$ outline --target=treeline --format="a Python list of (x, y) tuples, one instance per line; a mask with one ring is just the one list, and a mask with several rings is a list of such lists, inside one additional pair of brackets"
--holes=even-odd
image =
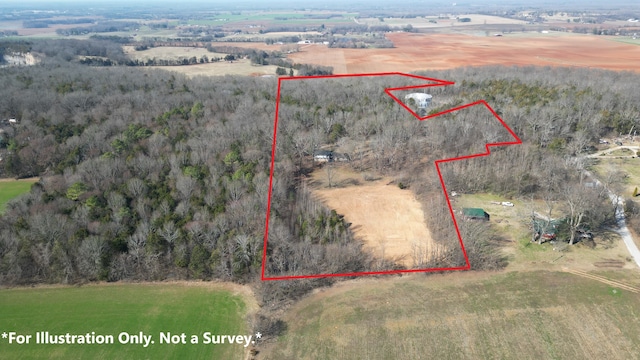
[(48, 41), (34, 41), (29, 43), (33, 51), (44, 54), (46, 57), (45, 61), (52, 62), (62, 61), (63, 62), (75, 61), (79, 57), (102, 57), (115, 64), (121, 63), (125, 63), (128, 59), (124, 53), (120, 44), (109, 39), (102, 39), (96, 38), (89, 40), (63, 39)]
[(32, 49), (32, 42), (28, 41), (24, 41), (20, 40), (16, 41), (5, 40), (0, 42), (0, 51), (2, 54), (21, 53), (29, 53)]
[(393, 42), (392, 42), (385, 37), (384, 33), (372, 33), (371, 36), (361, 36), (355, 37), (351, 36), (337, 37), (332, 36), (328, 38), (328, 46), (332, 48), (393, 48), (394, 46)]
[(88, 18), (70, 18), (66, 19), (52, 19), (30, 20), (23, 20), (23, 28), (47, 28), (51, 25), (56, 25), (61, 24), (65, 25), (70, 24), (88, 24), (93, 23), (96, 19)]
[(0, 37), (17, 36), (18, 36), (18, 32), (14, 30), (2, 30), (4, 31), (0, 31)]
[(137, 22), (119, 21), (108, 21), (104, 22), (100, 22), (94, 25), (83, 27), (79, 27), (64, 29), (57, 29), (56, 32), (58, 35), (67, 36), (71, 36), (84, 35), (92, 33), (99, 33), (123, 31), (130, 31), (137, 28), (141, 25)]
[[(208, 57), (204, 55), (198, 58), (194, 56), (190, 57), (183, 57), (176, 59), (165, 59), (151, 58), (143, 60), (135, 59), (129, 59), (120, 65), (133, 66), (172, 66), (191, 65), (208, 63), (219, 62), (223, 60), (228, 61), (235, 61), (235, 55), (227, 55), (224, 57)], [(85, 59), (85, 61), (81, 61), (81, 63), (85, 63), (86, 61), (92, 59)], [(117, 65), (119, 64), (114, 63), (111, 65)]]
[(282, 68), (283, 69), (293, 69), (298, 70), (298, 75), (302, 76), (325, 75), (331, 75), (333, 72), (333, 68), (325, 66), (305, 64), (300, 64), (294, 63), (284, 57), (284, 55), (280, 52), (271, 52), (255, 49), (226, 46), (216, 46), (211, 44), (207, 46), (207, 50), (211, 52), (222, 53), (226, 53), (238, 57), (248, 57), (253, 64), (260, 65), (274, 65)]
[(315, 43), (328, 43), (328, 47), (345, 48), (366, 48), (370, 47), (379, 48), (390, 48), (394, 47), (393, 43), (385, 37), (385, 33), (398, 30), (407, 31), (412, 31), (411, 27), (391, 27), (387, 25), (379, 25), (371, 26), (354, 24), (353, 26), (349, 25), (341, 25), (329, 28), (318, 29), (322, 34), (306, 34), (298, 36), (284, 36), (276, 38), (268, 38), (264, 41), (268, 44), (275, 44), (279, 43), (290, 44), (294, 44), (302, 40), (308, 40)]

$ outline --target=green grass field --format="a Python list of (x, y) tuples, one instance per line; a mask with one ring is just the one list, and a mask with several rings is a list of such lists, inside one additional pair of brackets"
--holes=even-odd
[(630, 44), (635, 45), (640, 45), (640, 39), (635, 39), (627, 37), (616, 37), (611, 40), (614, 41)]
[[(577, 266), (584, 269), (592, 269), (595, 264), (610, 260), (621, 261), (623, 266), (631, 268), (636, 267), (627, 259), (629, 254), (616, 232), (602, 230), (597, 232), (594, 239), (595, 248), (578, 244), (574, 246), (569, 246), (564, 243), (555, 245), (550, 243), (539, 244), (531, 242), (532, 234), (530, 224), (532, 210), (546, 216), (548, 210), (544, 201), (537, 199), (506, 199), (494, 194), (486, 193), (477, 194), (463, 194), (454, 198), (453, 205), (456, 210), (466, 207), (475, 207), (482, 208), (491, 215), (491, 225), (494, 232), (507, 240), (503, 245), (503, 250), (509, 261), (508, 270), (530, 270), (535, 269), (558, 270), (564, 266)], [(551, 216), (556, 219), (565, 217), (566, 205), (558, 201), (553, 204)], [(498, 205), (491, 202), (509, 201), (513, 203), (513, 207)]]
[[(479, 273), (464, 273), (396, 278), (364, 279), (335, 287), (308, 297), (295, 306), (286, 317), (288, 330), (273, 347), (263, 352), (267, 359), (551, 359), (623, 359), (640, 358), (640, 296), (601, 283), (563, 272), (536, 271), (495, 274)], [(607, 272), (606, 276), (617, 278), (618, 272)], [(639, 284), (636, 271), (633, 284)]]
[(25, 193), (29, 192), (31, 185), (37, 181), (37, 179), (26, 179), (24, 180), (8, 180), (0, 181), (0, 214), (4, 213), (6, 206), (8, 201), (17, 197)]
[[(246, 305), (240, 297), (211, 283), (153, 284), (119, 284), (91, 285), (83, 287), (21, 288), (0, 290), (0, 333), (14, 331), (19, 334), (33, 335), (32, 344), (8, 345), (8, 339), (0, 338), (0, 358), (13, 359), (48, 358), (53, 359), (242, 359), (245, 352), (243, 345), (235, 344), (215, 345), (202, 343), (195, 345), (189, 344), (190, 334), (197, 335), (201, 340), (204, 332), (223, 335), (250, 335), (244, 319)], [(114, 344), (95, 345), (35, 345), (35, 339), (37, 331), (47, 331), (52, 334), (77, 334), (94, 333), (114, 336)], [(131, 344), (124, 345), (119, 343), (118, 336), (122, 331), (137, 335), (140, 331), (152, 336), (155, 343), (145, 348), (141, 345)], [(187, 344), (160, 344), (159, 332), (187, 333)]]

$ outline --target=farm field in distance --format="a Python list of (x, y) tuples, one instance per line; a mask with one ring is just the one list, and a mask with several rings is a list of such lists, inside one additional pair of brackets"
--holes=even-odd
[[(429, 69), (437, 70), (454, 68), (464, 66), (510, 65), (565, 66), (637, 71), (636, 59), (640, 58), (640, 48), (632, 44), (610, 41), (604, 38), (577, 34), (542, 34), (538, 33), (508, 34), (500, 37), (459, 34), (417, 34), (415, 33), (387, 33), (387, 37), (396, 47), (388, 49), (350, 49), (328, 48), (323, 45), (312, 44), (301, 46), (298, 53), (290, 54), (289, 58), (298, 63), (308, 63), (326, 66), (334, 66), (334, 73), (360, 73), (394, 71), (408, 72)], [(594, 47), (601, 50), (594, 52)]]
[(186, 75), (190, 77), (202, 75), (207, 76), (241, 75), (244, 76), (261, 76), (265, 75), (272, 76), (276, 75), (277, 66), (271, 65), (255, 65), (250, 63), (250, 60), (244, 59), (237, 60), (232, 63), (222, 61), (220, 62), (194, 65), (174, 66), (154, 66), (149, 68), (172, 71)]
[[(222, 60), (215, 62), (201, 63), (193, 65), (157, 66), (147, 66), (145, 69), (151, 68), (156, 69), (172, 71), (184, 74), (191, 77), (200, 75), (209, 76), (237, 75), (248, 76), (276, 75), (277, 66), (273, 65), (260, 65), (252, 64), (249, 59), (240, 58), (230, 62)], [(203, 48), (191, 47), (156, 47), (141, 51), (135, 51), (132, 46), (124, 46), (123, 48), (126, 54), (132, 58), (143, 61), (150, 59), (174, 60), (187, 59), (194, 57), (199, 60), (204, 56), (210, 59), (217, 58), (223, 59), (227, 54), (210, 52)]]
[(136, 51), (133, 46), (123, 46), (124, 52), (132, 58), (138, 60), (142, 61), (155, 58), (160, 59), (175, 60), (195, 57), (199, 59), (206, 55), (208, 59), (216, 58), (224, 58), (226, 54), (210, 52), (207, 49), (195, 47), (186, 47), (166, 46), (150, 48), (146, 50)]
[[(640, 344), (636, 341), (640, 333), (639, 318), (640, 296), (629, 291), (568, 273), (543, 271), (501, 273), (456, 273), (427, 276), (409, 276), (398, 279), (362, 279), (341, 283), (329, 289), (321, 289), (296, 304), (286, 316), (289, 331), (265, 351), (264, 359), (304, 359), (327, 358), (354, 359), (418, 359), (426, 355), (430, 358), (449, 358), (454, 354), (457, 359), (502, 358), (537, 359), (544, 358), (579, 359), (591, 358), (622, 359), (640, 357)], [(639, 278), (629, 278), (619, 272), (604, 273), (607, 278), (618, 279), (637, 288)]]
[[(252, 299), (241, 285), (179, 282), (175, 283), (139, 284), (94, 284), (81, 287), (53, 286), (3, 289), (0, 298), (0, 322), (4, 328), (0, 330), (33, 335), (30, 345), (8, 344), (5, 338), (2, 342), (2, 358), (48, 358), (52, 359), (91, 358), (187, 358), (242, 359), (248, 349), (238, 344), (213, 345), (209, 344), (160, 344), (159, 337), (160, 332), (182, 333), (198, 335), (201, 340), (204, 332), (215, 334), (251, 335), (244, 316), (256, 309)], [(114, 344), (92, 345), (34, 345), (36, 331), (47, 331), (51, 334), (84, 334), (93, 332), (97, 334), (114, 336)], [(155, 342), (146, 348), (138, 344), (119, 344), (118, 335), (122, 332), (137, 334), (142, 331), (147, 335), (152, 335)]]
[(32, 178), (28, 179), (22, 179), (18, 180), (8, 179), (0, 179), (0, 214), (4, 213), (6, 206), (7, 202), (25, 193), (29, 192), (32, 184), (39, 180), (36, 178)]

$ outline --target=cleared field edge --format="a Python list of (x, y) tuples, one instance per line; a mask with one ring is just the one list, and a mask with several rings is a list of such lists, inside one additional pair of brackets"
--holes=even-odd
[(21, 196), (29, 192), (32, 185), (40, 180), (35, 176), (34, 178), (17, 179), (5, 179), (7, 178), (0, 179), (0, 215), (2, 215), (6, 209), (6, 206), (8, 202)]
[(434, 243), (424, 217), (422, 206), (416, 199), (414, 194), (409, 190), (402, 190), (396, 186), (390, 184), (389, 178), (379, 180), (360, 185), (353, 185), (345, 187), (322, 188), (315, 186), (310, 186), (312, 193), (316, 199), (336, 211), (356, 227), (353, 231), (355, 237), (363, 241), (365, 249), (376, 256), (399, 263), (408, 268), (413, 267), (416, 261), (412, 256), (412, 248), (417, 245), (431, 255), (438, 245)]
[[(634, 340), (640, 331), (634, 315), (623, 316), (639, 300), (634, 294), (589, 278), (582, 278), (558, 271), (483, 273), (482, 272), (447, 274), (426, 277), (415, 275), (390, 279), (358, 279), (345, 281), (307, 296), (294, 306), (285, 319), (290, 325), (290, 332), (281, 337), (278, 345), (266, 348), (263, 352), (264, 359), (291, 358), (312, 358), (326, 350), (337, 350), (342, 358), (405, 358), (420, 358), (420, 354), (428, 353), (433, 356), (446, 358), (453, 348), (459, 347), (457, 353), (465, 353), (461, 358), (541, 358), (555, 353), (558, 358), (583, 358), (609, 352), (608, 358), (627, 358), (640, 350)], [(610, 338), (590, 341), (583, 345), (584, 336)], [(404, 338), (401, 343), (391, 343), (386, 340), (400, 336)], [(618, 279), (622, 271), (617, 271), (607, 278)], [(562, 336), (549, 336), (556, 333)], [(479, 355), (478, 348), (484, 356)]]
[(229, 292), (233, 295), (240, 296), (247, 301), (247, 308), (254, 309), (260, 308), (251, 287), (229, 282), (185, 281), (187, 280), (179, 280), (177, 281), (141, 282), (94, 282), (78, 285), (56, 284), (46, 284), (15, 286), (5, 286), (0, 283), (0, 291), (5, 291), (9, 290), (16, 291), (27, 291), (37, 289), (54, 289), (79, 288), (112, 287), (126, 287), (130, 286), (155, 287), (169, 286), (194, 287), (199, 287)]

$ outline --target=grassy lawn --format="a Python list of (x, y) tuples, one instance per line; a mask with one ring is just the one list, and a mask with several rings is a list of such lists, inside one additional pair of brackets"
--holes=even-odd
[[(241, 297), (212, 284), (202, 283), (178, 283), (174, 284), (119, 284), (91, 285), (83, 287), (21, 288), (0, 290), (0, 332), (14, 331), (20, 334), (33, 335), (32, 342), (24, 345), (8, 344), (8, 339), (0, 339), (2, 349), (1, 358), (102, 359), (178, 359), (242, 359), (245, 351), (244, 345), (234, 344), (215, 345), (202, 343), (195, 345), (189, 344), (190, 334), (197, 335), (201, 339), (204, 332), (223, 335), (249, 335), (244, 319), (246, 305)], [(34, 344), (37, 331), (47, 331), (51, 334), (84, 334), (93, 332), (104, 335), (113, 335), (115, 344), (91, 345), (56, 345)], [(120, 344), (117, 337), (122, 332), (151, 335), (156, 343), (145, 347), (135, 344)], [(187, 333), (187, 344), (160, 344), (159, 332)]]
[(635, 151), (625, 148), (621, 148), (623, 149), (618, 149), (610, 152), (606, 155), (608, 156), (631, 156), (635, 155)]
[[(543, 200), (521, 199), (505, 199), (493, 194), (481, 193), (479, 194), (465, 194), (452, 198), (455, 211), (467, 207), (483, 208), (491, 217), (490, 222), (496, 234), (510, 241), (504, 245), (503, 249), (509, 260), (508, 270), (554, 269), (558, 270), (564, 266), (577, 267), (586, 270), (593, 270), (602, 268), (602, 264), (611, 261), (618, 262), (619, 266), (627, 268), (636, 267), (628, 260), (629, 253), (617, 234), (612, 231), (602, 231), (596, 234), (595, 240), (595, 249), (581, 244), (570, 246), (566, 243), (554, 244), (549, 243), (539, 244), (531, 242), (530, 220), (532, 211), (545, 215), (548, 211)], [(553, 203), (552, 218), (560, 218), (564, 216), (561, 202)], [(499, 205), (491, 203), (506, 201), (514, 203), (513, 207)]]
[(8, 201), (17, 197), (25, 193), (29, 192), (32, 184), (38, 181), (37, 177), (36, 179), (32, 179), (14, 180), (8, 179), (0, 181), (0, 214), (4, 213), (6, 206)]
[[(640, 296), (571, 274), (559, 272), (538, 271), (533, 272), (511, 272), (494, 275), (478, 273), (464, 273), (355, 281), (329, 289), (306, 298), (294, 307), (287, 316), (288, 330), (271, 349), (264, 351), (265, 359), (416, 359), (423, 358), (450, 359), (623, 359), (640, 357), (640, 312)], [(616, 278), (619, 272), (612, 272), (606, 275)]]
[[(529, 227), (532, 210), (543, 214), (547, 212), (544, 202), (536, 200), (508, 199), (502, 197), (498, 195), (487, 193), (480, 193), (476, 194), (464, 194), (452, 198), (452, 205), (456, 211), (465, 208), (481, 208), (491, 215), (490, 220), (494, 227), (513, 241), (530, 237)], [(506, 201), (513, 203), (514, 207), (504, 206), (495, 202), (500, 203)], [(556, 209), (553, 213), (554, 216), (562, 216)]]
[(635, 187), (640, 187), (640, 158), (625, 158), (621, 159), (603, 158), (596, 159), (596, 164), (591, 166), (591, 170), (593, 170), (598, 177), (603, 178), (608, 171), (617, 169), (623, 171), (627, 176), (624, 180), (625, 193), (620, 194), (626, 198), (631, 198)]
[(626, 37), (624, 38), (620, 37), (616, 37), (610, 40), (615, 41), (629, 44), (636, 45), (640, 45), (640, 39), (635, 39)]

